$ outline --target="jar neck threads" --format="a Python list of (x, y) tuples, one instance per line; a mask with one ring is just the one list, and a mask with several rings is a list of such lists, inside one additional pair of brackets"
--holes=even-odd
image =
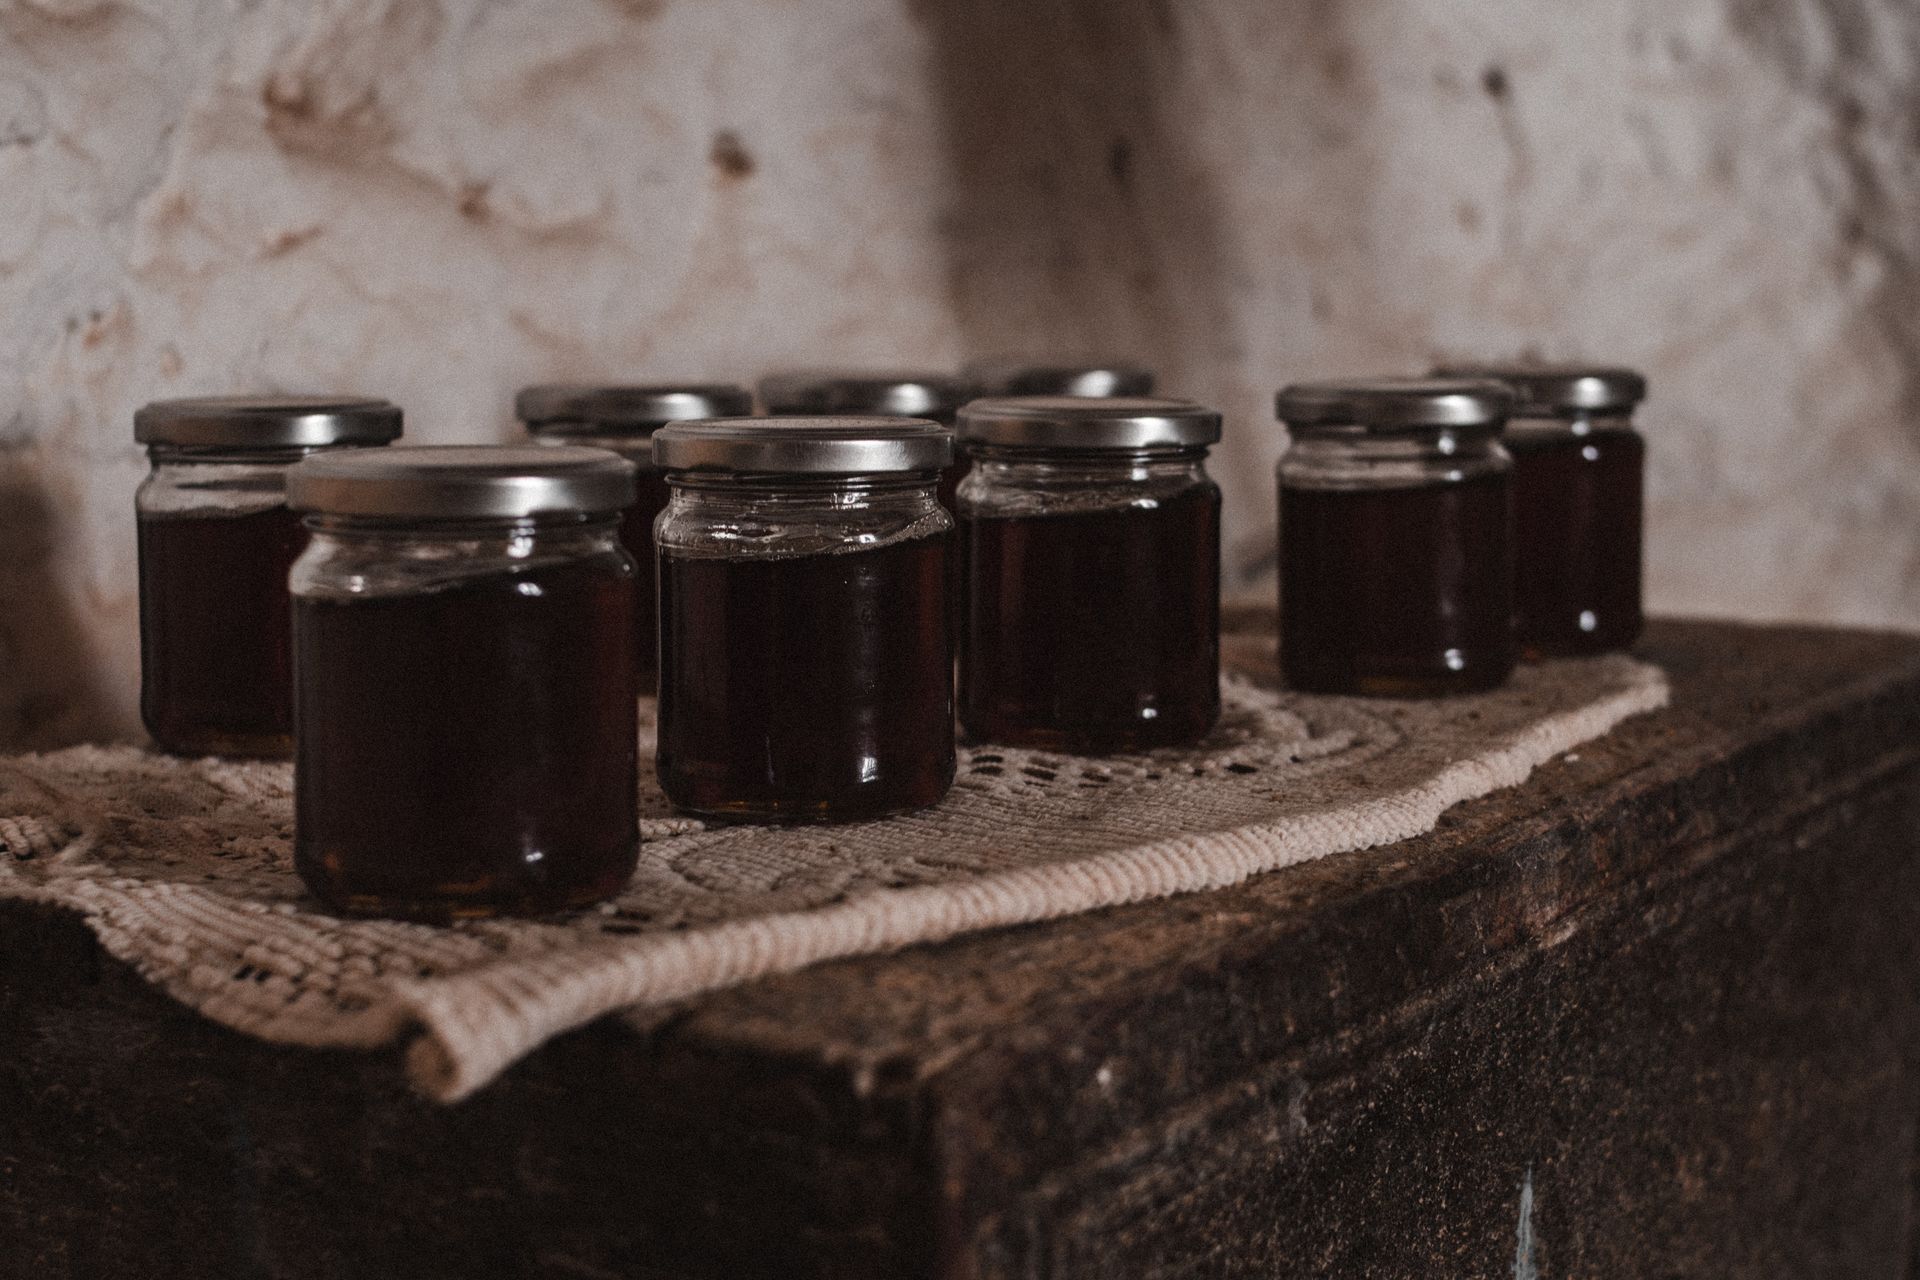
[(1357, 428), (1315, 428), (1298, 433), (1277, 467), (1283, 487), (1308, 488), (1371, 489), (1411, 488), (1450, 483), (1509, 472), (1513, 463), (1497, 432), (1483, 429), (1441, 428), (1380, 433)]
[(289, 584), (295, 597), (357, 598), (406, 596), (552, 564), (606, 556), (628, 559), (619, 540), (618, 513), (575, 513), (527, 518), (421, 520), (416, 518), (346, 516), (330, 513), (307, 513), (304, 524), (310, 535), (307, 551), (293, 566)]
[(967, 456), (980, 483), (1053, 486), (1097, 486), (1205, 478), (1206, 446), (1128, 450), (1068, 450), (978, 445), (969, 447)]
[(715, 472), (669, 472), (669, 501), (654, 529), (660, 552), (674, 555), (779, 557), (877, 549), (916, 537), (944, 534), (953, 522), (936, 497), (937, 472), (918, 471), (857, 475), (779, 475)]

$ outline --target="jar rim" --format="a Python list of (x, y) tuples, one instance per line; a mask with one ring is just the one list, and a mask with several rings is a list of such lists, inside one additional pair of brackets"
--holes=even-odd
[(981, 395), (998, 397), (1038, 395), (1069, 396), (1086, 398), (1149, 397), (1154, 393), (1156, 378), (1152, 370), (1127, 360), (1034, 361), (1011, 357), (997, 357), (970, 362), (964, 371), (977, 385)]
[(1425, 437), (1451, 436), (1464, 439), (1499, 439), (1515, 424), (1510, 420), (1459, 425), (1418, 423), (1392, 426), (1338, 421), (1319, 423), (1288, 422), (1289, 433), (1295, 441), (1349, 441), (1357, 444), (1369, 441), (1418, 440)]
[(133, 416), (136, 443), (168, 445), (274, 449), (349, 443), (384, 444), (401, 436), (403, 411), (387, 399), (322, 395), (237, 395), (181, 398), (155, 401), (141, 407)]
[(1166, 445), (1150, 445), (1133, 448), (1102, 447), (1092, 448), (1057, 445), (1024, 445), (971, 442), (967, 457), (975, 463), (1016, 462), (1042, 463), (1057, 460), (1063, 464), (1121, 464), (1162, 461), (1202, 461), (1209, 455), (1210, 446), (1206, 444)]
[(145, 447), (152, 466), (195, 466), (288, 467), (321, 451), (362, 448), (361, 444), (352, 442), (330, 445), (284, 445), (260, 446), (180, 444), (153, 442)]
[(1486, 379), (1381, 377), (1293, 383), (1276, 393), (1275, 415), (1291, 429), (1356, 428), (1371, 432), (1397, 432), (1452, 428), (1498, 429), (1508, 416), (1515, 394), (1502, 383)]
[(873, 416), (783, 416), (727, 418), (675, 423), (660, 428), (653, 435), (654, 461), (667, 472), (703, 471), (749, 475), (855, 476), (918, 471), (937, 471), (953, 462), (953, 430), (926, 419)]
[(361, 450), (315, 456), (295, 464), (287, 473), (288, 503), (299, 511), (333, 515), (430, 519), (521, 519), (548, 515), (607, 513), (629, 507), (637, 497), (634, 465), (609, 450), (550, 445), (512, 447), (439, 446)]
[(1091, 452), (1113, 450), (1131, 451), (1155, 447), (1208, 446), (1221, 440), (1222, 415), (1217, 411), (1191, 401), (1140, 397), (1015, 396), (985, 398), (971, 402), (960, 411), (958, 434), (968, 445), (1071, 449)]
[(770, 416), (869, 415), (935, 419), (948, 418), (976, 394), (971, 378), (941, 372), (888, 370), (872, 371), (816, 369), (779, 371), (761, 378), (757, 385), (760, 402)]
[(640, 384), (557, 383), (528, 386), (516, 393), (516, 414), (533, 434), (553, 433), (575, 435), (644, 435), (671, 421), (739, 416), (752, 412), (752, 397), (744, 387), (734, 383), (664, 382)]
[(1521, 362), (1505, 363), (1467, 363), (1444, 365), (1435, 369), (1436, 376), (1481, 378), (1499, 381), (1512, 389), (1515, 399), (1512, 415), (1533, 417), (1599, 411), (1629, 412), (1646, 398), (1648, 387), (1646, 376), (1626, 366)]

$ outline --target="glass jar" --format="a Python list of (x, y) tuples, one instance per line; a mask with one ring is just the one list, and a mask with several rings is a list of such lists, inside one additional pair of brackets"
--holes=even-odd
[(935, 498), (935, 479), (951, 457), (951, 432), (931, 422), (878, 418), (761, 418), (671, 424), (655, 433), (655, 455), (671, 486), (670, 502), (657, 527), (662, 634), (658, 766), (663, 789), (677, 807), (695, 814), (773, 822), (866, 820), (923, 808), (942, 799), (955, 777), (952, 665), (944, 597), (952, 519)]
[(1285, 679), (1296, 689), (1323, 693), (1424, 696), (1488, 689), (1505, 682), (1514, 664), (1511, 462), (1499, 438), (1513, 395), (1499, 382), (1392, 378), (1293, 385), (1279, 392), (1276, 409), (1293, 437), (1279, 464), (1280, 658)]
[(1085, 397), (1148, 397), (1154, 394), (1156, 380), (1153, 371), (1125, 361), (1095, 361), (1075, 363), (1035, 363), (1007, 358), (972, 362), (965, 371), (982, 396), (1055, 395)]
[(295, 867), (310, 889), (336, 911), (431, 920), (554, 911), (595, 902), (621, 889), (635, 867), (638, 852), (634, 565), (618, 539), (618, 516), (633, 499), (633, 469), (611, 452), (561, 447), (467, 448), (404, 448), (310, 459), (289, 473), (289, 501), (305, 514), (312, 541), (293, 569), (296, 696)]
[[(929, 420), (951, 428), (959, 408), (976, 394), (971, 380), (953, 375), (911, 372), (840, 372), (806, 371), (774, 374), (762, 379), (757, 386), (763, 410), (771, 415), (794, 416), (843, 415), (901, 417)], [(952, 513), (955, 494), (967, 466), (965, 458), (957, 452), (939, 478), (939, 502)]]
[(1221, 415), (1188, 402), (1126, 398), (1027, 397), (977, 400), (961, 411), (960, 432), (975, 463), (959, 494), (960, 541), (968, 578), (960, 634), (960, 718), (969, 735), (985, 741), (1094, 755), (1197, 742), (1211, 730), (1219, 716), (1220, 491), (1205, 471), (1208, 446), (1220, 439)]
[(652, 462), (652, 433), (671, 421), (745, 415), (752, 411), (751, 393), (736, 384), (689, 384), (624, 386), (545, 385), (526, 388), (516, 396), (516, 412), (530, 434), (540, 442), (603, 448), (617, 453), (636, 466), (636, 499), (623, 518), (620, 538), (637, 565), (637, 659), (642, 693), (653, 695), (657, 678), (657, 604), (654, 574), (654, 523), (667, 504), (667, 483)]
[(1642, 631), (1642, 571), (1644, 443), (1630, 417), (1646, 393), (1646, 379), (1630, 369), (1587, 366), (1465, 366), (1455, 375), (1494, 378), (1513, 388), (1517, 400), (1503, 440), (1513, 459), (1516, 565), (1516, 626), (1523, 653), (1529, 657), (1580, 655), (1630, 647)]
[(287, 581), (289, 569), (306, 544), (306, 534), (286, 503), (284, 484), (288, 466), (318, 451), (384, 445), (401, 434), (402, 411), (384, 400), (343, 398), (218, 397), (160, 401), (142, 407), (135, 415), (135, 440), (147, 446), (152, 469), (136, 494), (142, 670), (141, 712), (147, 730), (162, 750), (183, 755), (286, 756), (292, 749), (291, 625)]

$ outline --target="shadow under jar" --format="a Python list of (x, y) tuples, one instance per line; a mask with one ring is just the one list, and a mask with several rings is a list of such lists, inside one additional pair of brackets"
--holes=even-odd
[(959, 430), (975, 463), (960, 491), (960, 537), (967, 581), (960, 635), (960, 719), (969, 735), (983, 741), (1086, 754), (1136, 751), (1195, 742), (1211, 731), (1219, 716), (1219, 616), (1220, 492), (1204, 468), (1209, 445), (1220, 439), (1220, 414), (1188, 402), (1126, 398), (1027, 397), (977, 400), (962, 410)]
[(1291, 385), (1278, 394), (1277, 414), (1289, 427), (1293, 442), (1279, 463), (1280, 664), (1290, 686), (1309, 692), (1414, 697), (1486, 690), (1505, 682), (1515, 663), (1510, 461), (1499, 440), (1513, 394), (1497, 381), (1388, 379)]
[(295, 867), (309, 888), (336, 911), (427, 920), (552, 912), (605, 899), (626, 884), (638, 856), (634, 566), (618, 539), (618, 517), (633, 498), (633, 468), (613, 454), (587, 448), (414, 448), (310, 460), (289, 474), (289, 501), (305, 514), (312, 542), (294, 567), (296, 704)]
[(655, 433), (655, 454), (671, 485), (670, 503), (658, 526), (661, 653), (658, 768), (664, 792), (680, 810), (711, 817), (772, 822), (822, 822), (872, 819), (929, 807), (948, 793), (955, 771), (951, 655), (945, 599), (952, 519), (935, 499), (935, 480), (951, 456), (951, 432), (931, 422), (855, 418), (741, 419), (670, 425)]
[(216, 397), (155, 402), (136, 411), (135, 439), (147, 445), (152, 469), (136, 496), (140, 597), (143, 723), (160, 748), (176, 754), (283, 757), (292, 751), (292, 649), (288, 573), (308, 537), (284, 498), (287, 468), (316, 452), (384, 445), (401, 434), (402, 411), (385, 400), (348, 398)]
[(672, 421), (739, 416), (752, 412), (752, 396), (737, 384), (684, 384), (638, 385), (547, 385), (524, 388), (516, 398), (517, 414), (531, 436), (543, 443), (602, 448), (617, 453), (636, 467), (636, 500), (621, 518), (620, 539), (636, 563), (637, 630), (636, 656), (642, 694), (653, 695), (657, 681), (656, 587), (653, 525), (667, 504), (667, 484), (652, 460), (652, 433)]
[(1515, 391), (1516, 403), (1503, 440), (1513, 460), (1517, 635), (1524, 655), (1531, 658), (1593, 654), (1632, 646), (1642, 630), (1644, 440), (1632, 426), (1631, 415), (1646, 393), (1645, 377), (1629, 369), (1588, 366), (1488, 365), (1449, 370), (1449, 375), (1498, 379)]

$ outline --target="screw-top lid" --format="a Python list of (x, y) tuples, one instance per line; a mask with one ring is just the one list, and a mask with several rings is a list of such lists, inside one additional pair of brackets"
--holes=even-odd
[(1436, 376), (1498, 380), (1511, 388), (1516, 396), (1513, 417), (1538, 416), (1578, 412), (1629, 412), (1647, 396), (1647, 380), (1642, 374), (1625, 367), (1568, 364), (1514, 363), (1448, 365), (1435, 370)]
[(1383, 432), (1445, 428), (1479, 428), (1496, 430), (1504, 424), (1513, 403), (1513, 393), (1505, 384), (1491, 380), (1390, 377), (1298, 383), (1283, 388), (1276, 396), (1276, 415), (1291, 428), (1354, 427)]
[(347, 516), (436, 519), (516, 519), (555, 514), (597, 514), (618, 511), (635, 501), (635, 467), (610, 451), (570, 446), (458, 447), (408, 447), (323, 454), (299, 462), (287, 471), (288, 504), (297, 510)]
[(402, 434), (402, 410), (385, 399), (346, 397), (272, 395), (208, 397), (163, 400), (144, 405), (134, 415), (135, 440), (140, 443), (184, 446), (275, 449), (317, 447), (341, 444), (385, 444)]
[(721, 419), (669, 424), (652, 435), (655, 463), (667, 470), (771, 474), (808, 474), (843, 475), (940, 470), (953, 460), (953, 431), (934, 422), (907, 417), (772, 417)]
[(1209, 445), (1221, 439), (1221, 414), (1189, 401), (1132, 397), (1027, 396), (975, 399), (960, 411), (958, 436), (967, 443), (1069, 450), (1128, 450)]
[(767, 413), (775, 415), (873, 415), (950, 419), (957, 409), (975, 394), (971, 381), (957, 376), (937, 373), (800, 371), (769, 375), (758, 383), (759, 398)]
[(1036, 363), (1002, 359), (976, 362), (968, 366), (967, 374), (977, 384), (980, 395), (999, 396), (1145, 397), (1153, 395), (1156, 377), (1151, 370), (1128, 362)]
[(751, 394), (737, 384), (662, 383), (634, 385), (547, 384), (525, 388), (516, 395), (516, 413), (532, 433), (643, 435), (668, 422), (689, 419), (743, 416), (752, 412)]

